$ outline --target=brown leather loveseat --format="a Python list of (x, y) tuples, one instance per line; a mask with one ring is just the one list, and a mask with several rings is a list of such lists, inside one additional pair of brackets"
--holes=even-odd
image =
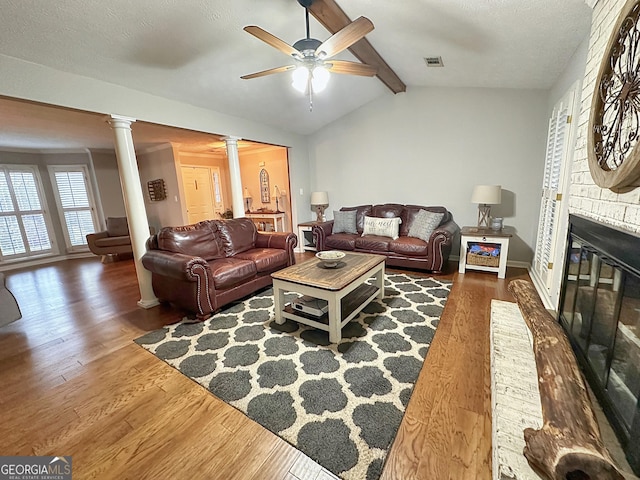
[(197, 318), (204, 319), (222, 306), (272, 284), (271, 273), (295, 263), (294, 250), (298, 239), (294, 233), (259, 233), (253, 222), (245, 218), (226, 220), (208, 220), (192, 225), (163, 228), (147, 241), (147, 251), (142, 258), (143, 266), (152, 272), (152, 284), (154, 292), (161, 302), (170, 302), (188, 311), (196, 313)]
[[(342, 250), (387, 255), (386, 265), (407, 268), (414, 268), (439, 273), (444, 269), (453, 245), (457, 240), (459, 228), (446, 208), (441, 206), (426, 206), (391, 204), (363, 205), (355, 207), (342, 207), (340, 212), (355, 212), (355, 226), (350, 230), (334, 233), (334, 219), (314, 225), (312, 231), (317, 250)], [(400, 219), (397, 238), (375, 234), (367, 234), (365, 224), (367, 217), (377, 219)], [(435, 224), (425, 228), (418, 228), (419, 224), (424, 226), (424, 222), (416, 222), (418, 218), (423, 219), (429, 216)]]

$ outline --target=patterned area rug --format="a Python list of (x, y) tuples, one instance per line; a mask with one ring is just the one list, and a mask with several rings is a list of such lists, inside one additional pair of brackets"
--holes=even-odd
[[(387, 453), (395, 437), (451, 288), (451, 282), (430, 278), (419, 278), (406, 274), (386, 275), (384, 300), (376, 299), (356, 318), (343, 328), (340, 344), (329, 344), (327, 333), (289, 321), (282, 325), (273, 323), (273, 291), (269, 288), (227, 308), (203, 323), (179, 323), (149, 333), (134, 341), (206, 388), (215, 395), (290, 443), (328, 470), (345, 479), (377, 480), (381, 474)], [(287, 302), (296, 296), (287, 294)]]

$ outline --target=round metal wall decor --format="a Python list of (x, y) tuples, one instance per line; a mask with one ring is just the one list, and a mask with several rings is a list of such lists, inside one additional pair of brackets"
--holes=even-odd
[(625, 5), (615, 26), (604, 55), (597, 78), (591, 108), (589, 123), (588, 148), (588, 159), (591, 175), (598, 186), (618, 192), (628, 191), (640, 185), (640, 149), (638, 142), (640, 135), (640, 29), (639, 21), (640, 11), (640, 0), (629, 0)]

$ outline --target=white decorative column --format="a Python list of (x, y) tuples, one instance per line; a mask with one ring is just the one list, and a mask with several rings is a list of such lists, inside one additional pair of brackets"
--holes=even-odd
[(240, 138), (238, 137), (229, 136), (222, 138), (225, 140), (230, 174), (231, 190), (233, 212), (234, 218), (238, 218), (245, 217), (245, 210), (240, 170), (238, 147), (237, 143)]
[(144, 201), (135, 152), (131, 131), (131, 125), (136, 119), (115, 115), (110, 115), (107, 120), (114, 133), (116, 154), (120, 179), (124, 197), (125, 210), (127, 215), (135, 266), (141, 297), (137, 305), (145, 309), (160, 304), (153, 291), (151, 281), (151, 273), (142, 266), (141, 258), (146, 251), (145, 243), (149, 236), (149, 226), (145, 208)]

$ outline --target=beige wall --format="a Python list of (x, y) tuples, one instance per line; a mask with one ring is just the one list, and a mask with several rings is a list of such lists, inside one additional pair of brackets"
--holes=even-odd
[[(176, 162), (172, 146), (168, 144), (161, 148), (137, 154), (138, 164), (149, 225), (158, 230), (162, 227), (183, 225), (187, 223), (183, 211), (181, 198), (182, 196), (176, 169)], [(163, 179), (165, 183), (167, 198), (161, 201), (151, 201), (147, 188), (147, 182), (156, 179)]]
[(587, 62), (584, 80), (576, 150), (572, 170), (569, 209), (571, 213), (585, 215), (598, 221), (616, 226), (632, 232), (640, 232), (640, 187), (623, 194), (617, 194), (609, 190), (598, 187), (593, 180), (589, 171), (587, 156), (588, 119), (597, 75), (611, 32), (626, 0), (599, 0), (594, 9)]
[[(92, 162), (94, 167), (96, 182), (96, 194), (104, 219), (111, 217), (121, 217), (126, 215), (116, 156), (114, 151), (108, 151), (90, 150)], [(106, 227), (106, 225), (101, 226)]]
[[(433, 87), (429, 88), (410, 88), (403, 94), (387, 95), (375, 100), (310, 136), (309, 143), (313, 188), (328, 191), (330, 203), (328, 217), (341, 207), (375, 203), (395, 203), (431, 206), (442, 205), (451, 211), (456, 222), (461, 226), (477, 224), (477, 205), (471, 203), (472, 188), (478, 184), (501, 184), (503, 189), (503, 203), (491, 209), (494, 215), (504, 217), (505, 224), (516, 228), (516, 234), (510, 245), (508, 260), (528, 264), (532, 259), (539, 209), (547, 131), (546, 90), (531, 90)], [(305, 196), (308, 214), (306, 220), (314, 218), (309, 206), (309, 191)], [(458, 253), (459, 245), (455, 245), (454, 252)]]
[(262, 203), (260, 194), (259, 173), (264, 167), (269, 175), (271, 194), (276, 184), (282, 194), (279, 200), (279, 209), (286, 213), (285, 229), (292, 232), (291, 202), (290, 204), (291, 195), (289, 181), (289, 173), (286, 147), (266, 147), (255, 152), (249, 153), (239, 152), (241, 176), (243, 189), (247, 187), (252, 197), (250, 205), (252, 211), (262, 208), (276, 210), (276, 201), (270, 196), (270, 203)]

